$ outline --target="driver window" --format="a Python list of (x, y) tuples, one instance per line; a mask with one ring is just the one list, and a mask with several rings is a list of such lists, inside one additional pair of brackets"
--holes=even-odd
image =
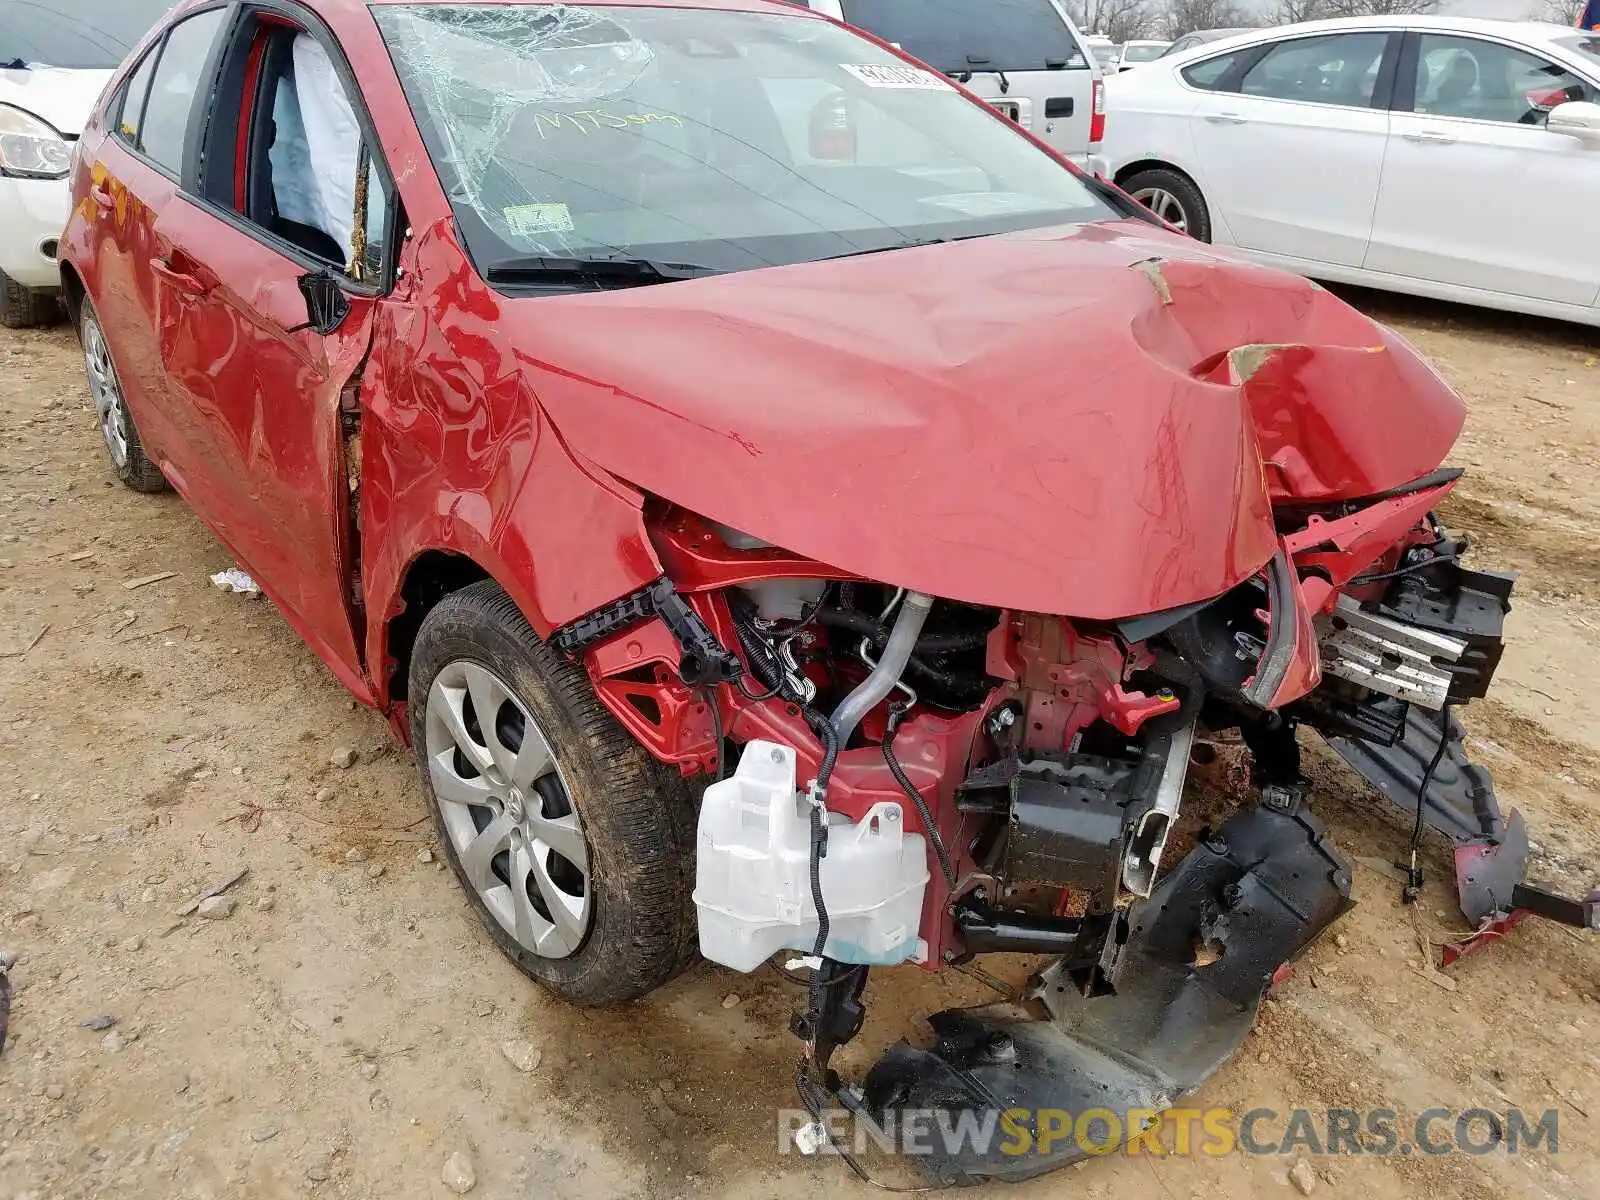
[(390, 199), (364, 139), (351, 99), (325, 47), (308, 33), (286, 29), (263, 29), (258, 35), (265, 43), (247, 175), (244, 215), (260, 227), (358, 281), (373, 282), (382, 272)]
[(1581, 80), (1564, 69), (1534, 55), (1496, 43), (1469, 38), (1424, 34), (1420, 36), (1413, 111), (1420, 114), (1542, 126), (1550, 110), (1559, 104), (1588, 98), (1589, 91)]

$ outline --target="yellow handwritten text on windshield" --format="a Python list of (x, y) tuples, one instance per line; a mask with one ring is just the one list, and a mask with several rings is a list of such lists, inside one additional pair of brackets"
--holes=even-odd
[(565, 128), (572, 128), (585, 134), (608, 130), (623, 130), (648, 126), (654, 124), (667, 124), (677, 128), (683, 128), (683, 119), (675, 115), (651, 112), (637, 112), (615, 113), (609, 111), (592, 109), (562, 112), (539, 110), (534, 113), (535, 127), (542, 139), (548, 136), (547, 131), (558, 131)]

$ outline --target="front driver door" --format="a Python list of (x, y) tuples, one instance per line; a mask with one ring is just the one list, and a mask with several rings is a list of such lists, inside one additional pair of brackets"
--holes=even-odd
[[(355, 571), (353, 500), (340, 403), (353, 410), (355, 385), (368, 348), (385, 266), (392, 184), (372, 148), (371, 126), (350, 102), (357, 90), (330, 39), (284, 25), (281, 8), (272, 21), (243, 21), (230, 53), (243, 68), (222, 75), (237, 82), (237, 94), (220, 93), (200, 186), (164, 211), (156, 228), (164, 256), (161, 352), (175, 407), (182, 407), (190, 441), (208, 451), (205, 486), (192, 488), (190, 500), (297, 629), (358, 693), (365, 693)], [(325, 334), (310, 327), (299, 279), (318, 270), (337, 276), (349, 308), (338, 328)]]
[(1581, 305), (1592, 304), (1600, 278), (1593, 223), (1600, 210), (1600, 147), (1543, 128), (1548, 111), (1564, 100), (1595, 99), (1595, 87), (1541, 56), (1506, 44), (1474, 37), (1426, 33), (1410, 35), (1396, 95), (1393, 129), (1366, 266), (1370, 270), (1518, 296)]
[(1183, 71), (1184, 80), (1202, 92), (1191, 123), (1202, 191), (1236, 246), (1313, 262), (1359, 266), (1366, 250), (1388, 134), (1388, 114), (1374, 103), (1383, 82), (1391, 35), (1380, 30), (1281, 39), (1262, 54), (1254, 47), (1197, 63)]

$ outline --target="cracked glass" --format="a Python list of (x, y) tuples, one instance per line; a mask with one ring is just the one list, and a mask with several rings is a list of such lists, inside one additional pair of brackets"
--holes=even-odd
[(900, 245), (1102, 219), (1116, 215), (1088, 184), (986, 107), (967, 101), (944, 77), (895, 56), (844, 28), (803, 15), (682, 8), (418, 4), (381, 6), (373, 10), (470, 252), (479, 268), (530, 256), (649, 260), (729, 271), (889, 248)]

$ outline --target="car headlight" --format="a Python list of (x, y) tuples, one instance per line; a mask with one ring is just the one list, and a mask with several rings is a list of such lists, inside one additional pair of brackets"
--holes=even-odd
[(72, 145), (62, 135), (46, 122), (19, 108), (0, 103), (0, 174), (12, 177), (47, 179), (65, 178), (70, 167)]

